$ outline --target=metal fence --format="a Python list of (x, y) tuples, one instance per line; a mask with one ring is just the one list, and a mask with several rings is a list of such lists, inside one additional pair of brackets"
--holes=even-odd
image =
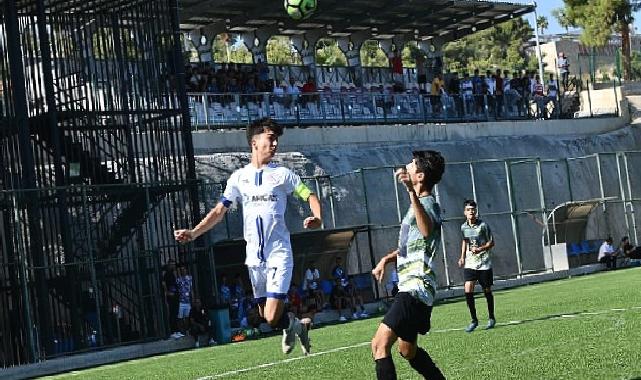
[(448, 95), (432, 96), (415, 93), (409, 94), (389, 94), (373, 92), (321, 92), (296, 95), (267, 93), (242, 94), (188, 93), (192, 127), (198, 129), (219, 128), (244, 126), (259, 118), (269, 117), (283, 124), (300, 126), (309, 125), (370, 124), (445, 122), (470, 122), (504, 120), (543, 119), (552, 119), (619, 115), (620, 111), (616, 94), (617, 86), (613, 83), (609, 98), (593, 105), (588, 91), (586, 104), (581, 107), (581, 98), (578, 92), (552, 96), (524, 96), (515, 91), (511, 91), (502, 96), (480, 95)]
[[(104, 188), (80, 186), (43, 190), (0, 192), (2, 224), (14, 226), (2, 238), (3, 248), (16, 252), (0, 263), (0, 360), (5, 367), (119, 344), (164, 338), (168, 333), (168, 312), (160, 284), (164, 266), (170, 258), (186, 265), (194, 277), (196, 292), (208, 301), (216, 292), (215, 279), (230, 269), (223, 263), (216, 269), (214, 241), (242, 237), (242, 209), (231, 209), (221, 223), (196, 244), (177, 246), (171, 238), (176, 223), (196, 223), (178, 216), (188, 213), (188, 205), (175, 200), (153, 200), (154, 185), (140, 186), (148, 196), (135, 198), (148, 211), (125, 248), (105, 256), (104, 242), (95, 238), (90, 231), (97, 231), (110, 212), (88, 213), (100, 194), (115, 191), (127, 194), (131, 190), (122, 184)], [(436, 190), (444, 221), (441, 247), (435, 265), (440, 288), (463, 284), (462, 272), (456, 265), (460, 252), (460, 226), (463, 222), (463, 199), (476, 199), (481, 218), (491, 226), (496, 241), (493, 256), (495, 276), (512, 277), (551, 270), (543, 244), (547, 233), (547, 217), (554, 208), (564, 202), (599, 199), (602, 203), (590, 216), (585, 239), (602, 239), (609, 235), (618, 238), (628, 234), (634, 244), (640, 244), (637, 228), (641, 223), (635, 209), (641, 208), (641, 179), (634, 170), (641, 165), (641, 151), (598, 154), (564, 159), (519, 158), (447, 163), (444, 178)], [(349, 273), (367, 273), (384, 254), (395, 248), (399, 223), (409, 204), (404, 191), (394, 179), (393, 167), (373, 167), (336, 175), (309, 177), (303, 180), (319, 195), (322, 202), (325, 229), (367, 225), (358, 230), (347, 261)], [(58, 191), (73, 193), (77, 202), (69, 226), (78, 242), (79, 251), (73, 256), (61, 248), (44, 263), (34, 263), (27, 203), (54, 199)], [(223, 184), (197, 183), (201, 217), (218, 201)], [(290, 200), (286, 217), (292, 233), (302, 232), (301, 220), (309, 213), (298, 201)], [(57, 220), (44, 212), (38, 216), (43, 235), (57, 235)], [(188, 189), (167, 193), (167, 197), (187, 197)], [(52, 333), (42, 334), (45, 324)]]

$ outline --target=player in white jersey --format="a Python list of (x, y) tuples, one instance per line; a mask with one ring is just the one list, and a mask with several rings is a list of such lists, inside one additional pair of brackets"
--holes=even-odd
[(252, 149), (251, 164), (235, 171), (230, 177), (221, 200), (194, 229), (183, 229), (174, 231), (175, 239), (182, 243), (190, 242), (212, 228), (223, 219), (225, 213), (234, 202), (242, 202), (243, 209), (244, 235), (246, 242), (246, 259), (255, 299), (258, 300), (260, 313), (273, 328), (283, 328), (282, 348), (284, 353), (291, 353), (298, 334), (304, 354), (309, 354), (310, 347), (308, 335), (309, 321), (300, 321), (291, 313), (283, 314), (285, 307), (284, 301), (290, 286), (293, 269), (293, 258), (289, 231), (285, 223), (285, 212), (288, 194), (293, 194), (309, 203), (313, 216), (305, 219), (303, 223), (304, 228), (316, 228), (321, 226), (321, 207), (318, 199), (301, 180), (299, 176), (286, 168), (279, 167), (271, 163), (278, 145), (278, 137), (282, 135), (282, 127), (269, 119), (260, 119), (247, 128), (248, 141)]

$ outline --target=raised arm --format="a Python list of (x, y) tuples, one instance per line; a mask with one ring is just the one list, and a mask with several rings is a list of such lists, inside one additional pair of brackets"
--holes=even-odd
[(411, 205), (414, 211), (416, 220), (417, 226), (422, 236), (427, 238), (433, 232), (434, 224), (431, 217), (428, 215), (420, 201), (418, 196), (413, 188), (412, 189), (408, 189)]

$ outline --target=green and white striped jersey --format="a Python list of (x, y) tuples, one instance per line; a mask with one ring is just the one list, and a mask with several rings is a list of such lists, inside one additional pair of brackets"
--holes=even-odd
[(407, 292), (429, 306), (433, 304), (436, 286), (436, 276), (432, 268), (432, 262), (440, 244), (441, 226), (440, 208), (433, 195), (420, 197), (420, 202), (433, 223), (433, 230), (427, 238), (422, 235), (418, 228), (414, 211), (411, 205), (403, 220), (399, 234), (397, 268), (399, 281), (398, 286), (399, 292)]
[(491, 248), (478, 254), (472, 254), (471, 249), (472, 247), (485, 245), (488, 241), (493, 241), (493, 237), (489, 225), (478, 218), (472, 226), (467, 221), (462, 224), (461, 229), (462, 237), (467, 243), (467, 249), (465, 257), (465, 269), (484, 270), (488, 270), (492, 268), (491, 255)]

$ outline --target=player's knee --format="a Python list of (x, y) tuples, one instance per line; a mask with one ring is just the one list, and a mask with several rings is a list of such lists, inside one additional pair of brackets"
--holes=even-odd
[(399, 348), (399, 354), (405, 359), (409, 361), (413, 359), (416, 355), (416, 346), (414, 345), (399, 345), (398, 350)]
[(373, 355), (375, 359), (389, 356), (389, 352), (388, 354), (389, 349), (385, 341), (379, 337), (378, 336), (374, 336), (372, 340), (371, 345), (372, 355)]
[(265, 315), (264, 317), (266, 321), (271, 327), (275, 327), (278, 325), (279, 319), (277, 319), (273, 313), (265, 313)]

